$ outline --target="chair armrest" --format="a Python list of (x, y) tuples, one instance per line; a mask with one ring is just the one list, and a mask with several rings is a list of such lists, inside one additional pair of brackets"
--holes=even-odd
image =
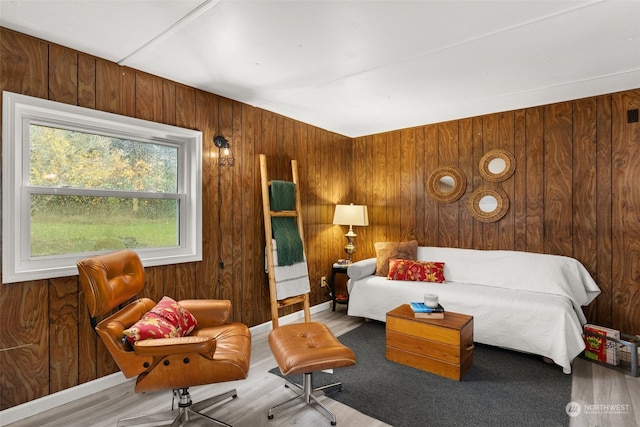
[(197, 319), (199, 327), (222, 325), (228, 323), (231, 315), (231, 302), (227, 300), (199, 299), (179, 300), (179, 304), (185, 308)]
[(122, 340), (124, 330), (132, 325), (142, 317), (143, 315), (154, 307), (155, 302), (148, 298), (142, 298), (132, 302), (120, 310), (101, 321), (95, 328), (96, 332), (99, 336), (118, 366), (126, 377), (130, 378), (138, 375), (146, 370), (144, 363), (151, 363), (153, 359), (150, 357), (143, 357), (132, 351), (130, 345)]
[(368, 258), (351, 264), (348, 266), (347, 273), (348, 277), (352, 280), (355, 281), (367, 276), (375, 274), (376, 268), (376, 258)]
[(149, 339), (138, 341), (133, 346), (136, 355), (143, 356), (167, 356), (175, 354), (198, 353), (208, 358), (212, 359), (216, 348), (216, 340), (211, 337), (189, 336), (184, 337), (168, 338)]

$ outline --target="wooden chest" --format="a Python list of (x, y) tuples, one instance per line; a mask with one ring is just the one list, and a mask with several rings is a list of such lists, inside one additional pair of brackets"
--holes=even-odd
[(450, 312), (445, 312), (445, 319), (429, 319), (415, 318), (410, 306), (406, 304), (386, 313), (386, 356), (389, 360), (416, 368), (459, 381), (464, 374), (472, 366), (473, 356), (473, 316)]

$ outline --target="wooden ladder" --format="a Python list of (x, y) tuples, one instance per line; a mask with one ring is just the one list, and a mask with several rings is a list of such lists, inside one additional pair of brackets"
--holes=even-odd
[(276, 288), (275, 269), (273, 250), (273, 239), (271, 218), (276, 217), (295, 217), (299, 234), (302, 241), (303, 254), (306, 254), (304, 242), (303, 225), (300, 196), (298, 173), (296, 160), (291, 160), (293, 183), (295, 186), (295, 211), (272, 211), (270, 208), (270, 201), (269, 188), (271, 184), (268, 173), (266, 155), (260, 153), (260, 165), (263, 207), (266, 248), (267, 267), (270, 296), (270, 303), (272, 319), (272, 324), (274, 329), (279, 326), (279, 309), (288, 306), (300, 303), (303, 303), (305, 323), (310, 321), (310, 312), (309, 293), (294, 296), (279, 300), (277, 299)]

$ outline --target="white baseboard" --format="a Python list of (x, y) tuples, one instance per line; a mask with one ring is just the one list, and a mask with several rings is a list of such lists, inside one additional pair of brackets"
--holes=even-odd
[[(4, 426), (21, 420), (71, 402), (78, 399), (104, 390), (129, 381), (133, 382), (135, 379), (127, 379), (120, 371), (61, 391), (25, 403), (2, 411), (0, 411), (0, 426)], [(291, 323), (304, 317), (302, 310), (283, 317), (279, 320), (281, 324)], [(271, 320), (262, 324), (250, 328), (252, 334), (257, 334), (270, 331), (272, 327)], [(326, 310), (330, 308), (332, 302), (328, 301), (311, 307), (311, 314)]]
[(0, 426), (4, 426), (38, 414), (73, 401), (86, 396), (132, 380), (128, 380), (121, 372), (117, 372), (61, 391), (7, 409), (0, 412)]

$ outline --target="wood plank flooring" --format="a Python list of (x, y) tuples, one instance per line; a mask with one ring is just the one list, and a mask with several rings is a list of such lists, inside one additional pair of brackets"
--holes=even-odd
[[(250, 374), (246, 380), (192, 388), (191, 392), (194, 403), (235, 387), (239, 396), (206, 413), (236, 427), (250, 427), (329, 426), (329, 420), (317, 409), (298, 405), (276, 412), (273, 420), (267, 420), (267, 412), (270, 407), (292, 396), (293, 392), (283, 386), (284, 380), (267, 372), (276, 365), (267, 342), (267, 332), (254, 334)], [(572, 400), (580, 404), (581, 410), (579, 415), (570, 419), (570, 427), (635, 427), (640, 425), (640, 378), (633, 378), (581, 359), (576, 359), (573, 366), (572, 383)], [(115, 426), (118, 419), (169, 409), (171, 405), (171, 392), (150, 393), (142, 395), (133, 393), (133, 381), (125, 383), (9, 425), (13, 427), (30, 427), (87, 426), (98, 427)], [(337, 417), (339, 425), (352, 427), (382, 427), (387, 425), (329, 398), (320, 395), (320, 399)], [(338, 306), (335, 312), (326, 310), (313, 315), (313, 320), (325, 322), (336, 335), (340, 335), (360, 325), (364, 320), (347, 316), (345, 306)], [(211, 425), (194, 417), (189, 425), (198, 426)]]
[(640, 426), (640, 377), (632, 377), (577, 357), (573, 364), (572, 375), (572, 401), (580, 404), (580, 414), (570, 419), (570, 427), (606, 427), (610, 426), (623, 427), (633, 427)]

